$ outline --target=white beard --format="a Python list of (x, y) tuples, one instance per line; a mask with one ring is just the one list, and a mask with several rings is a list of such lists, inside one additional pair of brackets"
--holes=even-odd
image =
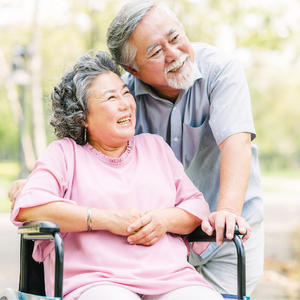
[(169, 86), (175, 89), (187, 89), (191, 87), (194, 83), (193, 69), (193, 65), (190, 59), (186, 57), (185, 64), (185, 69), (181, 72), (177, 74), (175, 73), (169, 72), (165, 75), (167, 75), (167, 80), (168, 86)]

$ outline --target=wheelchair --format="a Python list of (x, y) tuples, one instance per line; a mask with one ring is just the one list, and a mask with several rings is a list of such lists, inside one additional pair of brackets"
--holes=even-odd
[[(56, 223), (48, 222), (27, 222), (22, 226), (18, 228), (18, 233), (21, 235), (19, 291), (15, 291), (12, 289), (6, 289), (0, 293), (0, 300), (63, 300), (63, 259), (64, 255), (63, 240), (60, 234), (60, 229)], [(35, 262), (32, 257), (32, 253), (35, 240), (49, 240), (54, 241), (55, 247), (55, 274), (54, 297), (45, 297), (44, 271), (42, 263)], [(246, 294), (245, 253), (243, 243), (240, 236), (237, 225), (235, 231), (232, 241), (235, 244), (237, 252), (237, 295), (221, 295), (226, 299), (251, 300)], [(209, 236), (198, 226), (188, 237), (189, 242), (212, 242), (216, 240), (216, 232)], [(225, 236), (223, 241), (229, 241)]]

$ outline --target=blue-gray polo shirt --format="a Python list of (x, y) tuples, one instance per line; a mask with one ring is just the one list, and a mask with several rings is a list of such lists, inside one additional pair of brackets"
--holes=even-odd
[[(195, 185), (203, 194), (210, 207), (211, 212), (216, 211), (218, 202), (220, 183), (220, 151), (218, 146), (231, 135), (242, 132), (250, 132), (252, 141), (256, 136), (253, 120), (249, 90), (242, 65), (233, 55), (203, 43), (192, 43), (195, 53), (195, 57), (193, 74), (195, 79), (193, 86), (187, 90), (181, 90), (175, 104), (154, 94), (148, 85), (129, 74), (124, 74), (123, 79), (136, 100), (137, 108), (136, 113), (137, 117), (136, 134), (145, 133), (157, 134), (163, 137), (170, 146), (178, 159), (182, 162), (186, 173)], [(242, 215), (247, 221), (262, 205), (262, 189), (258, 159), (257, 145), (252, 144), (252, 156), (250, 176), (247, 192), (245, 198)], [(209, 247), (200, 257), (205, 258), (218, 247), (216, 243), (212, 243)]]

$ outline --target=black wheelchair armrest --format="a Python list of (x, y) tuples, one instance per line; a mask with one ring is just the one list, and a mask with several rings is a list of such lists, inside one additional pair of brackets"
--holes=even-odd
[(55, 262), (55, 277), (54, 296), (62, 299), (63, 275), (63, 265), (64, 253), (63, 242), (62, 238), (60, 234), (60, 230), (59, 226), (55, 223), (47, 221), (39, 221), (35, 222), (25, 222), (22, 227), (18, 227), (18, 233), (21, 234), (21, 244), (20, 279), (20, 286), (19, 288), (21, 292), (27, 292), (28, 288), (28, 282), (27, 278), (28, 270), (28, 258), (33, 254), (28, 252), (31, 250), (28, 246), (28, 241), (47, 240), (54, 241), (56, 257)]
[[(247, 234), (241, 234), (237, 225), (236, 224), (233, 240), (228, 240), (226, 237), (226, 227), (224, 233), (224, 241), (230, 241), (234, 242), (237, 252), (237, 287), (238, 285), (237, 298), (242, 300), (245, 295), (246, 297), (246, 282), (245, 259), (245, 253), (243, 243), (240, 237)], [(213, 234), (210, 236), (205, 233), (201, 228), (199, 225), (193, 232), (188, 235), (188, 242), (216, 242), (216, 231), (213, 231)]]

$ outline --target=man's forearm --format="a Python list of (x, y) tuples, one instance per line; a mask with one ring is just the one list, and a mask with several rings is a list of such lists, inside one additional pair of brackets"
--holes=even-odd
[(243, 207), (245, 195), (247, 190), (250, 173), (251, 157), (251, 137), (249, 133), (241, 133), (230, 136), (220, 145), (221, 155), (220, 182), (220, 189), (219, 200), (217, 210), (226, 210), (236, 214), (240, 215)]

